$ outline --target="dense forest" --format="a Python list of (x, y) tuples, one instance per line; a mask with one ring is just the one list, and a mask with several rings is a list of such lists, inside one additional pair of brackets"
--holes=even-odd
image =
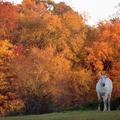
[(25, 113), (32, 114), (36, 114), (57, 111), (78, 107), (82, 105), (87, 103), (96, 101), (97, 99), (95, 88), (96, 81), (98, 80), (103, 70), (107, 71), (107, 76), (112, 79), (114, 88), (112, 95), (113, 101), (115, 98), (120, 96), (120, 19), (116, 17), (109, 20), (101, 22), (97, 25), (92, 27), (86, 24), (84, 19), (81, 14), (77, 13), (69, 6), (62, 2), (58, 3), (48, 0), (49, 1), (31, 0), (25, 0), (20, 4), (16, 5), (11, 3), (0, 0), (0, 114), (3, 115), (16, 114), (14, 113), (25, 114)]

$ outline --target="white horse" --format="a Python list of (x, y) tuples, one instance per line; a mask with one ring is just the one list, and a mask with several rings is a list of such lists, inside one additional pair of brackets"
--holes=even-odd
[(98, 108), (99, 111), (100, 109), (100, 104), (103, 99), (104, 107), (103, 111), (107, 111), (106, 110), (110, 111), (110, 102), (112, 90), (113, 87), (112, 82), (109, 78), (106, 77), (106, 75), (102, 75), (102, 76), (98, 82), (97, 82), (96, 86), (96, 90), (98, 98), (99, 103)]

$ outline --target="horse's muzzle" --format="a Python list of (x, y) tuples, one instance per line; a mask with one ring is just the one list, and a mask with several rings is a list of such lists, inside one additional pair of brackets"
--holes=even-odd
[(102, 87), (105, 87), (105, 83), (101, 84), (104, 86)]

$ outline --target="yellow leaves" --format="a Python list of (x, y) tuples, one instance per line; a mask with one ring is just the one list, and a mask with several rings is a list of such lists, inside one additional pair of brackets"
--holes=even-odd
[(79, 32), (81, 28), (82, 30), (83, 28), (82, 29), (83, 25), (83, 20), (81, 16), (79, 15), (77, 15), (79, 14), (71, 11), (68, 11), (64, 13), (63, 16), (62, 16), (65, 24), (68, 28), (70, 30), (74, 32)]
[[(49, 61), (51, 60), (54, 54), (54, 49), (52, 47), (48, 47), (45, 50), (39, 49), (39, 48), (32, 48), (32, 50), (31, 50), (31, 55), (32, 55), (32, 57), (35, 57), (36, 59), (35, 61), (36, 61), (36, 64), (38, 61), (39, 63), (42, 67), (44, 64), (47, 67), (46, 65), (49, 64)], [(45, 68), (45, 69), (48, 69), (48, 68)], [(37, 61), (36, 60), (37, 60)]]
[(64, 91), (62, 94), (66, 96), (64, 96), (66, 101), (64, 104), (66, 105), (67, 103), (68, 105), (71, 104), (78, 104), (76, 103), (80, 104), (82, 101), (83, 103), (86, 102), (82, 100), (85, 99), (83, 100), (88, 99), (90, 99), (88, 98), (90, 97), (85, 95), (89, 93), (90, 95), (90, 91), (88, 90), (91, 90), (91, 85), (93, 81), (91, 76), (91, 72), (84, 69), (80, 69), (76, 71), (72, 71), (70, 74), (70, 78), (69, 78), (66, 80), (64, 85), (63, 86), (65, 90)]
[(83, 40), (85, 39), (83, 39), (81, 34), (77, 35), (75, 35), (74, 38), (69, 41), (70, 42), (70, 46), (74, 53), (75, 52), (77, 54), (78, 54), (83, 46), (85, 41)]
[(70, 61), (69, 61), (63, 57), (65, 56), (61, 55), (63, 54), (54, 56), (54, 49), (52, 47), (48, 47), (44, 50), (42, 50), (35, 48), (32, 49), (32, 57), (34, 54), (34, 58), (36, 56), (39, 61), (34, 60), (36, 61), (35, 64), (38, 64), (36, 65), (40, 67), (38, 68), (43, 67), (40, 69), (43, 69), (53, 74), (55, 74), (56, 72), (57, 75), (61, 73), (62, 74), (65, 72), (69, 71), (71, 66)]
[(8, 112), (14, 112), (12, 111), (17, 112), (19, 109), (19, 111), (23, 109), (24, 107), (23, 99), (22, 101), (18, 96), (19, 96), (16, 92), (15, 85), (13, 85), (17, 82), (15, 81), (11, 81), (11, 80), (7, 78), (8, 73), (4, 74), (6, 73), (0, 72), (0, 114), (6, 115), (10, 113)]
[(11, 112), (19, 112), (24, 109), (25, 105), (23, 101), (19, 99), (15, 99), (15, 100), (10, 101), (10, 103), (8, 103), (9, 108)]
[(8, 97), (0, 94), (0, 101), (4, 102), (4, 101), (8, 100)]
[[(62, 20), (59, 16), (55, 15), (51, 15), (51, 16), (47, 21), (47, 26), (46, 31), (48, 35), (50, 34), (49, 38), (47, 38), (53, 40), (50, 42), (54, 42), (56, 45), (59, 41), (60, 42), (66, 39), (70, 34), (69, 30), (68, 30), (62, 21)], [(56, 44), (55, 42), (56, 40)]]
[(56, 32), (57, 29), (62, 30), (62, 26), (61, 19), (56, 15), (52, 16), (51, 15), (51, 19), (49, 19), (48, 24), (49, 25), (47, 25), (49, 30), (53, 32)]
[[(85, 69), (80, 69), (80, 70), (73, 72), (73, 79), (76, 79), (76, 81), (81, 87), (82, 85), (81, 89), (84, 89), (85, 89), (86, 92), (91, 89), (89, 88), (91, 87), (90, 84), (90, 82), (91, 84), (93, 80), (92, 79), (91, 72)], [(83, 91), (85, 90), (83, 90), (81, 90)]]
[(13, 45), (7, 40), (0, 40), (0, 58), (6, 57), (4, 56), (11, 57), (13, 54), (13, 50), (12, 52)]
[[(24, 100), (25, 100), (27, 108), (30, 108), (29, 112), (32, 112), (31, 107), (32, 105), (39, 103), (38, 108), (47, 103), (48, 104), (48, 109), (50, 105), (55, 104), (55, 106), (66, 106), (70, 107), (76, 105), (86, 102), (85, 99), (90, 100), (86, 98), (92, 99), (94, 97), (88, 95), (95, 94), (95, 89), (96, 76), (101, 73), (107, 63), (114, 61), (114, 57), (118, 59), (119, 58), (120, 38), (120, 22), (109, 22), (95, 28), (85, 25), (84, 21), (81, 15), (74, 11), (68, 6), (63, 3), (58, 4), (52, 3), (50, 1), (44, 2), (32, 0), (23, 0), (23, 2), (19, 7), (19, 22), (15, 34), (10, 34), (8, 35), (16, 37), (15, 41), (10, 40), (14, 44), (12, 44), (7, 40), (0, 40), (0, 72), (0, 90), (1, 92), (0, 97), (0, 101), (4, 101), (0, 105), (3, 104), (3, 107), (0, 106), (0, 112), (7, 110), (10, 111), (17, 111), (21, 110), (24, 106)], [(115, 62), (113, 63), (111, 76), (115, 79), (114, 84), (116, 84), (117, 91), (119, 94), (119, 83), (118, 85), (120, 79), (119, 62)], [(47, 4), (54, 4), (55, 9), (50, 12), (47, 8)], [(6, 31), (9, 26), (0, 29), (0, 34), (6, 34)], [(14, 50), (14, 58), (9, 61), (4, 58), (12, 58), (13, 54), (13, 48)], [(12, 78), (11, 76), (13, 72), (16, 77)], [(21, 42), (22, 46), (16, 46)], [(26, 47), (29, 49), (28, 51), (24, 48)], [(6, 60), (6, 63), (4, 64), (3, 60)], [(49, 104), (49, 100), (53, 102)], [(38, 113), (40, 111), (33, 111)], [(14, 18), (17, 19), (17, 16)], [(10, 70), (7, 68), (10, 67)], [(4, 14), (4, 12), (0, 14)], [(93, 73), (89, 72), (92, 71)]]
[(70, 61), (69, 61), (62, 56), (55, 56), (57, 57), (53, 57), (51, 61), (50, 68), (51, 68), (51, 72), (54, 72), (52, 73), (60, 76), (61, 74), (65, 74), (65, 73), (70, 71), (70, 67), (71, 67)]

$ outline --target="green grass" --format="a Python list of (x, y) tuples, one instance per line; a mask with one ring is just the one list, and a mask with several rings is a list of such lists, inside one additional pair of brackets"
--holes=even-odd
[(0, 118), (0, 120), (120, 120), (120, 111), (103, 112), (94, 111), (69, 111), (71, 112), (56, 113), (47, 114), (39, 115), (28, 115), (24, 116), (10, 117), (4, 117)]

